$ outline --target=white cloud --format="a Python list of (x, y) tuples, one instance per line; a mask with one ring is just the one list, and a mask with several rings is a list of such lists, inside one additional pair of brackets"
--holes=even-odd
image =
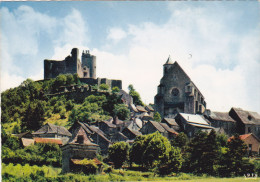
[(110, 40), (114, 41), (116, 43), (123, 39), (127, 36), (127, 34), (123, 29), (116, 27), (111, 28), (109, 29), (107, 39)]
[[(131, 36), (127, 38), (130, 43), (128, 55), (114, 54), (108, 53), (100, 50), (96, 50), (97, 60), (99, 64), (97, 68), (101, 72), (97, 75), (110, 78), (119, 78), (123, 80), (124, 89), (127, 89), (128, 84), (132, 83), (140, 93), (142, 98), (147, 104), (152, 102), (157, 91), (157, 87), (162, 76), (163, 65), (166, 61), (169, 54), (171, 54), (172, 59), (179, 62), (179, 63), (199, 88), (206, 98), (208, 104), (208, 108), (218, 111), (229, 111), (231, 107), (239, 107), (250, 110), (260, 111), (259, 98), (260, 100), (259, 71), (259, 44), (259, 39), (256, 32), (252, 32), (247, 35), (242, 36), (233, 32), (229, 28), (229, 21), (235, 21), (234, 17), (232, 13), (227, 14), (224, 21), (223, 18), (222, 11), (213, 11), (220, 16), (209, 16), (214, 7), (207, 9), (206, 7), (192, 8), (183, 8), (178, 12), (177, 8), (172, 10), (172, 16), (166, 24), (158, 25), (150, 22), (146, 22), (140, 25), (130, 25), (127, 31)], [(192, 59), (189, 59), (189, 54), (192, 54)]]
[[(9, 88), (17, 86), (24, 80), (28, 78), (35, 80), (43, 79), (43, 69), (37, 72), (35, 68), (27, 67), (22, 67), (21, 61), (33, 66), (38, 66), (43, 64), (42, 60), (38, 58), (41, 54), (39, 50), (40, 46), (44, 47), (45, 46), (53, 47), (53, 43), (55, 44), (54, 53), (54, 58), (64, 59), (70, 52), (71, 48), (78, 45), (79, 47), (89, 41), (89, 39), (86, 35), (87, 31), (87, 27), (81, 14), (78, 10), (73, 9), (67, 16), (61, 18), (57, 18), (36, 11), (31, 7), (23, 5), (11, 12), (8, 8), (3, 7), (0, 9), (1, 19), (1, 86), (1, 90), (5, 90)], [(39, 42), (43, 41), (43, 37), (47, 37), (51, 40), (48, 45), (43, 45)], [(27, 77), (23, 76), (26, 71), (27, 73)], [(22, 60), (22, 56), (26, 56)], [(66, 52), (64, 51), (66, 47)]]
[(87, 44), (90, 39), (90, 37), (88, 37), (87, 30), (87, 26), (81, 14), (78, 10), (74, 9), (72, 9), (71, 13), (64, 17), (63, 19), (59, 20), (59, 27), (58, 38), (54, 40), (55, 46), (62, 46), (66, 44), (79, 45)]

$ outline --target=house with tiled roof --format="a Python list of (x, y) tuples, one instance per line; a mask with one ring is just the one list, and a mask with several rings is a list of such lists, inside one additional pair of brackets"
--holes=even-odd
[(106, 153), (108, 149), (108, 148), (112, 143), (108, 138), (106, 134), (99, 128), (93, 125), (91, 125), (91, 126), (86, 123), (80, 122), (75, 122), (71, 127), (69, 130), (72, 134), (73, 136), (78, 134), (79, 131), (84, 131), (84, 135), (87, 135), (89, 141), (98, 145), (99, 145), (100, 149), (102, 153)]
[(122, 133), (130, 140), (133, 140), (138, 136), (143, 134), (137, 130), (135, 130), (129, 127), (127, 127), (123, 129)]
[(140, 130), (141, 133), (144, 134), (149, 134), (153, 133), (157, 131), (163, 135), (163, 136), (168, 137), (168, 133), (167, 130), (165, 130), (163, 126), (161, 126), (159, 122), (153, 121), (148, 121)]
[(176, 123), (180, 126), (180, 132), (182, 132), (186, 133), (188, 137), (193, 137), (196, 132), (200, 130), (209, 133), (215, 127), (210, 126), (210, 122), (205, 119), (202, 115), (195, 114), (179, 113), (178, 113), (175, 118)]
[(230, 117), (236, 121), (236, 125), (237, 131), (239, 134), (243, 134), (254, 133), (259, 139), (260, 135), (260, 116), (257, 112), (249, 111), (244, 110), (240, 108), (234, 108), (233, 106), (229, 112)]
[(62, 126), (58, 126), (50, 123), (47, 123), (38, 130), (32, 133), (33, 137), (36, 138), (59, 138), (61, 139), (63, 144), (65, 144), (69, 139), (72, 135), (71, 134), (66, 128)]
[[(248, 134), (241, 135), (239, 136), (241, 140), (243, 140), (246, 145), (247, 145), (248, 149), (248, 155), (250, 156), (255, 155), (259, 155), (260, 151), (260, 140), (256, 135), (252, 133), (248, 133)], [(228, 141), (230, 141), (232, 137), (234, 136), (230, 137)]]
[(172, 128), (177, 131), (181, 128), (179, 126), (176, 122), (175, 119), (171, 118), (163, 118), (161, 122), (161, 123), (165, 123), (171, 128)]
[(236, 121), (231, 117), (230, 117), (228, 112), (211, 112), (207, 118), (210, 121), (211, 125), (212, 126), (216, 128), (222, 129), (226, 135), (231, 136), (235, 134), (236, 132)]
[(75, 122), (70, 129), (72, 133), (72, 137), (70, 138), (69, 142), (61, 147), (62, 153), (62, 172), (65, 173), (69, 172), (73, 172), (74, 166), (75, 165), (73, 161), (74, 160), (82, 160), (86, 158), (88, 159), (92, 159), (96, 158), (99, 147), (100, 146), (94, 143), (93, 144), (93, 139), (91, 139), (89, 135), (91, 132), (91, 130), (80, 122)]
[(35, 144), (37, 143), (48, 144), (56, 144), (60, 146), (62, 145), (62, 140), (59, 138), (35, 138), (33, 139)]

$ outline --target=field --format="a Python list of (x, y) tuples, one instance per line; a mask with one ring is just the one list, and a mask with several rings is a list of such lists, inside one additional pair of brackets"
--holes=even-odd
[(232, 178), (219, 178), (204, 176), (197, 176), (190, 174), (181, 173), (174, 176), (167, 176), (161, 177), (151, 172), (144, 172), (124, 170), (114, 170), (110, 173), (105, 174), (105, 173), (97, 175), (71, 174), (73, 173), (64, 174), (60, 174), (61, 170), (60, 168), (55, 168), (47, 166), (41, 166), (43, 167), (35, 166), (30, 166), (27, 164), (23, 166), (19, 164), (17, 165), (9, 164), (7, 165), (2, 163), (2, 180), (5, 181), (83, 181), (142, 181), (167, 181), (190, 182), (235, 182), (248, 181), (246, 182), (255, 181), (260, 181), (259, 179), (245, 179), (244, 177)]

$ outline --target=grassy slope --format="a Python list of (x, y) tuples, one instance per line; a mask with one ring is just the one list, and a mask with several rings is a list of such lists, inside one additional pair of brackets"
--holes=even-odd
[[(17, 179), (24, 177), (28, 177), (32, 174), (34, 174), (38, 171), (43, 171), (44, 175), (44, 179), (48, 179), (50, 181), (108, 181), (168, 181), (191, 182), (235, 182), (248, 181), (246, 182), (255, 181), (259, 181), (259, 179), (246, 179), (242, 177), (236, 178), (221, 178), (207, 177), (203, 176), (201, 177), (195, 176), (188, 174), (183, 174), (183, 173), (178, 176), (174, 177), (162, 177), (156, 176), (151, 172), (127, 171), (119, 170), (115, 170), (109, 174), (90, 175), (78, 174), (74, 174), (70, 173), (63, 175), (60, 174), (61, 170), (60, 168), (55, 168), (47, 166), (40, 167), (36, 166), (29, 166), (27, 163), (25, 166), (9, 164), (7, 165), (2, 163), (2, 175), (7, 174), (11, 175)], [(3, 181), (9, 181), (9, 179), (4, 178)]]

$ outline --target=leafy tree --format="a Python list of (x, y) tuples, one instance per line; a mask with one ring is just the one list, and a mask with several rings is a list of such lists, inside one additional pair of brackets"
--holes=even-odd
[(124, 120), (128, 119), (130, 115), (130, 112), (128, 108), (125, 104), (116, 104), (118, 105), (114, 105), (114, 110), (113, 110), (115, 117), (116, 115), (119, 119)]
[(183, 132), (180, 132), (175, 138), (171, 140), (171, 144), (175, 147), (180, 147), (178, 148), (183, 149), (187, 146), (188, 142), (188, 138), (187, 135)]
[(26, 110), (25, 115), (22, 121), (22, 129), (23, 131), (30, 130), (35, 130), (41, 127), (42, 123), (43, 123), (43, 119), (44, 113), (45, 111), (43, 102), (39, 101), (35, 101), (37, 102), (31, 102), (28, 106)]
[(243, 175), (246, 170), (246, 166), (249, 164), (242, 158), (246, 155), (247, 151), (247, 147), (245, 143), (241, 140), (239, 135), (237, 134), (231, 138), (228, 142), (228, 146), (227, 153), (224, 155), (222, 163), (223, 167), (220, 170), (220, 172), (224, 174), (225, 176), (236, 175)]
[(66, 109), (67, 110), (69, 111), (73, 109), (74, 105), (72, 101), (73, 100), (68, 100), (66, 103), (66, 107), (65, 105)]
[(206, 142), (207, 137), (207, 133), (200, 131), (198, 131), (192, 140), (189, 145), (188, 151), (190, 154), (188, 161), (184, 161), (187, 162), (189, 164), (189, 168), (190, 172), (201, 173), (203, 173), (205, 165), (204, 164), (204, 156), (203, 154), (206, 147), (207, 147)]
[(162, 136), (159, 132), (155, 132), (155, 133), (148, 135), (147, 136), (147, 141), (145, 141), (146, 147), (145, 145), (145, 150), (143, 154), (143, 159), (144, 163), (147, 168), (152, 168), (156, 166), (159, 161), (164, 162), (168, 161), (168, 156), (171, 149), (171, 147), (170, 143), (166, 137)]
[(144, 164), (143, 157), (144, 152), (146, 147), (145, 143), (147, 136), (148, 135), (141, 135), (137, 137), (135, 138), (137, 139), (135, 139), (133, 144), (130, 150), (130, 155), (129, 153), (130, 160), (130, 164), (134, 163), (133, 162), (139, 165), (143, 165)]
[(115, 168), (119, 168), (122, 167), (123, 163), (126, 161), (127, 161), (129, 154), (129, 148), (130, 148), (128, 143), (124, 142), (118, 142), (114, 144), (109, 147), (108, 152), (108, 156), (110, 160), (114, 163), (115, 167)]
[(207, 137), (206, 142), (205, 140), (205, 145), (207, 146), (204, 150), (203, 154), (204, 170), (203, 172), (211, 175), (215, 175), (217, 174), (217, 170), (216, 168), (219, 162), (220, 156), (219, 148), (220, 149), (217, 139), (216, 132), (213, 130), (212, 129), (210, 133)]
[(66, 74), (66, 85), (70, 85), (75, 83), (74, 78), (72, 74)]
[(144, 106), (144, 105), (141, 99), (140, 94), (136, 91), (135, 90), (132, 84), (131, 83), (128, 87), (129, 91), (129, 95), (131, 95), (133, 99), (133, 103), (136, 105), (139, 105)]
[(227, 143), (228, 139), (227, 135), (223, 134), (218, 134), (216, 138), (217, 142), (218, 142), (218, 146), (219, 145), (222, 147), (227, 147)]
[(112, 89), (112, 93), (119, 93), (120, 91), (121, 90), (117, 87), (113, 87)]
[(179, 148), (171, 147), (171, 151), (170, 149), (168, 160), (164, 162), (161, 162), (158, 169), (160, 174), (166, 175), (164, 174), (170, 174), (172, 172), (179, 172), (181, 168), (183, 160), (181, 152)]
[(75, 121), (86, 122), (90, 123), (93, 122), (98, 121), (105, 120), (109, 118), (107, 114), (103, 109), (104, 102), (106, 101), (106, 97), (104, 95), (100, 96), (97, 96), (91, 95), (87, 97), (82, 105), (77, 106), (73, 108), (70, 115), (69, 116), (69, 123), (71, 124), (75, 122)]
[(154, 121), (161, 122), (161, 117), (159, 113), (160, 112), (155, 112), (154, 115), (153, 119), (154, 117)]
[(109, 86), (108, 85), (103, 83), (103, 84), (100, 85), (99, 88), (104, 91), (105, 91), (109, 90)]

